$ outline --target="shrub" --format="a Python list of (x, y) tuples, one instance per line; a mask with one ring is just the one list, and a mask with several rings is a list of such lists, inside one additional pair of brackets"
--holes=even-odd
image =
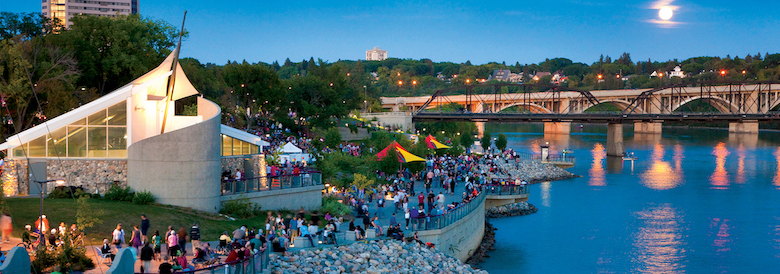
[(322, 199), (322, 205), (319, 210), (321, 212), (329, 212), (333, 216), (342, 216), (350, 213), (351, 209), (346, 205), (339, 203), (338, 198), (334, 196), (324, 196)]
[(50, 250), (42, 248), (35, 252), (35, 260), (31, 261), (32, 270), (38, 273), (48, 272), (47, 270), (54, 266), (58, 266), (62, 269), (65, 270), (73, 268), (88, 269), (94, 268), (95, 266), (94, 262), (86, 254), (86, 249), (75, 248), (71, 246), (69, 237), (65, 237), (64, 244), (55, 250)]
[(260, 216), (262, 212), (259, 204), (251, 202), (248, 198), (238, 198), (240, 199), (230, 200), (223, 203), (219, 213), (243, 219), (258, 216)]
[(94, 199), (100, 199), (102, 198), (100, 194), (98, 193), (94, 193), (96, 194), (91, 194), (91, 198)]
[(117, 185), (113, 185), (109, 189), (104, 196), (105, 196), (105, 198), (109, 200), (124, 201), (132, 201), (133, 197), (134, 197), (134, 193), (131, 192), (129, 187), (127, 187), (123, 188)]
[(139, 191), (141, 192), (136, 192), (132, 200), (133, 204), (143, 205), (147, 205), (152, 204), (156, 201), (155, 200), (154, 196), (148, 191)]
[(66, 189), (58, 187), (52, 190), (47, 197), (51, 199), (56, 199), (71, 198), (71, 196), (69, 192)]

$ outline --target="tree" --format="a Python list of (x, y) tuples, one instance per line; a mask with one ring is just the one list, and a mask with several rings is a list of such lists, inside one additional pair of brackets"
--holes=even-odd
[[(10, 109), (13, 109), (13, 125), (16, 133), (31, 126), (36, 122), (45, 119), (44, 116), (55, 116), (74, 107), (78, 106), (80, 101), (73, 99), (81, 94), (80, 90), (74, 88), (72, 84), (78, 75), (77, 65), (72, 53), (50, 44), (45, 37), (39, 37), (29, 40), (22, 40), (18, 35), (16, 38), (0, 40), (0, 94), (3, 94)], [(42, 107), (48, 101), (47, 108)]]
[(338, 128), (334, 127), (333, 127), (329, 129), (328, 129), (325, 135), (325, 145), (330, 148), (335, 150), (342, 141), (342, 137), (340, 133)]
[(482, 147), (484, 152), (487, 152), (489, 149), (491, 145), (491, 141), (492, 141), (490, 133), (486, 132), (483, 135), (482, 139), (481, 137), (481, 147)]
[(495, 143), (496, 146), (501, 152), (502, 150), (503, 152), (507, 145), (507, 137), (505, 134), (501, 133), (500, 133)]
[(63, 27), (57, 18), (53, 20), (44, 16), (40, 13), (20, 13), (0, 12), (0, 40), (17, 37), (21, 40), (28, 40), (37, 37), (43, 36)]
[(471, 147), (474, 143), (474, 138), (471, 133), (467, 133), (465, 134), (461, 134), (460, 137), (460, 145), (467, 149), (467, 150), (471, 148)]
[(89, 196), (83, 196), (77, 199), (76, 222), (78, 229), (82, 231), (86, 229), (103, 223), (102, 219), (97, 217), (103, 214), (103, 210), (94, 210), (89, 203)]
[(82, 74), (77, 83), (77, 86), (96, 87), (100, 96), (104, 94), (126, 84), (156, 67), (171, 51), (179, 34), (178, 30), (165, 21), (155, 21), (135, 15), (115, 17), (77, 16), (72, 18), (70, 29), (52, 36), (55, 45), (75, 53), (75, 57), (78, 61), (78, 67)]

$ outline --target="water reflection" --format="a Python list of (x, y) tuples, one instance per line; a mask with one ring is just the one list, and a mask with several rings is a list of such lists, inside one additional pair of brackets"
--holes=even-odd
[[(710, 225), (710, 231), (717, 230), (717, 233), (714, 240), (712, 245), (715, 249), (716, 253), (726, 252), (730, 250), (730, 246), (728, 245), (731, 241), (729, 232), (730, 228), (728, 224), (729, 220), (728, 219), (712, 218)], [(724, 254), (717, 254), (722, 256)]]
[(677, 187), (682, 181), (682, 171), (681, 164), (676, 161), (682, 161), (682, 148), (675, 147), (675, 154), (673, 158), (675, 161), (675, 166), (673, 169), (670, 163), (664, 160), (664, 146), (661, 144), (654, 145), (650, 160), (651, 164), (650, 168), (640, 175), (641, 183), (646, 187), (657, 190), (667, 190)]
[(774, 153), (775, 158), (777, 162), (777, 166), (776, 173), (774, 177), (773, 182), (777, 189), (780, 189), (780, 147), (778, 147), (776, 151)]
[(635, 235), (634, 244), (636, 251), (634, 252), (635, 260), (642, 263), (638, 268), (639, 272), (646, 273), (680, 273), (684, 272), (682, 262), (685, 254), (684, 244), (681, 240), (681, 227), (682, 219), (669, 204), (663, 204), (658, 206), (646, 209), (635, 214), (641, 223), (639, 230)]
[(716, 189), (727, 189), (729, 182), (729, 177), (728, 173), (725, 168), (726, 157), (730, 154), (724, 143), (720, 142), (715, 147), (712, 153), (715, 157), (716, 166), (714, 171), (710, 177), (711, 188)]
[(593, 186), (606, 186), (605, 175), (605, 170), (603, 164), (603, 160), (605, 159), (606, 155), (605, 147), (601, 143), (596, 143), (591, 151), (593, 159), (592, 165), (589, 171), (589, 178), (588, 185)]
[(746, 151), (743, 145), (741, 144), (740, 144), (737, 150), (738, 160), (738, 168), (735, 180), (737, 184), (744, 184), (745, 182), (745, 163)]
[(542, 196), (542, 204), (547, 207), (551, 206), (550, 205), (550, 182), (544, 182), (540, 184), (540, 189)]
[(561, 154), (564, 149), (569, 148), (570, 136), (569, 134), (544, 134), (544, 140), (549, 143), (550, 154)]

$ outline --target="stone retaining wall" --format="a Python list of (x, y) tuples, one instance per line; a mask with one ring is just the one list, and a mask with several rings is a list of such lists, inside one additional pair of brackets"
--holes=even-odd
[[(123, 187), (127, 185), (127, 160), (60, 160), (52, 159), (47, 161), (47, 180), (66, 179), (66, 186), (79, 186), (85, 189), (85, 192), (94, 193), (96, 190), (103, 195), (113, 183)], [(46, 186), (49, 193), (56, 185), (51, 183)]]
[(17, 196), (19, 195), (24, 196), (29, 195), (28, 161), (23, 159), (9, 159), (7, 158), (3, 166), (1, 175), (3, 184), (3, 194), (7, 196)]
[(236, 169), (244, 169), (244, 158), (242, 157), (223, 157), (221, 160), (221, 169), (224, 173), (224, 171), (229, 171), (231, 174), (231, 178), (235, 175)]

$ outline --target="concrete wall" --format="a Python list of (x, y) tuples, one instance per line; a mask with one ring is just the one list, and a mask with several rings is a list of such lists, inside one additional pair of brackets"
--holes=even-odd
[(378, 113), (374, 114), (370, 113), (361, 113), (361, 117), (370, 120), (374, 118), (383, 125), (393, 125), (401, 127), (403, 130), (407, 131), (414, 130), (414, 125), (412, 122), (412, 118), (411, 114), (403, 112), (398, 112), (396, 113)]
[(366, 128), (358, 128), (357, 134), (353, 133), (346, 127), (338, 127), (340, 133), (343, 141), (349, 141), (366, 139), (371, 137), (371, 135), (367, 130)]
[(640, 133), (661, 134), (662, 132), (662, 122), (635, 122), (634, 125), (634, 133)]
[(276, 190), (255, 192), (243, 194), (229, 195), (221, 196), (221, 201), (224, 202), (233, 199), (247, 198), (252, 202), (260, 204), (263, 210), (276, 210), (283, 209), (296, 210), (302, 207), (308, 210), (316, 209), (322, 206), (322, 195), (323, 185), (315, 185), (317, 186), (302, 187)]
[(158, 203), (187, 207), (205, 211), (216, 212), (220, 206), (220, 180), (221, 168), (220, 143), (221, 145), (219, 108), (216, 104), (198, 97), (198, 114), (207, 113), (216, 115), (203, 115), (209, 118), (202, 122), (188, 127), (139, 141), (131, 145), (128, 149), (128, 160), (127, 164), (128, 176), (128, 184), (134, 191), (147, 190), (154, 195)]
[(442, 229), (438, 230), (419, 231), (418, 236), (422, 242), (431, 242), (436, 244), (436, 249), (454, 257), (464, 262), (474, 252), (481, 242), (484, 235), (485, 219), (485, 199), (470, 214), (458, 221)]
[(486, 197), (485, 208), (488, 209), (494, 207), (502, 206), (504, 205), (528, 201), (529, 194), (522, 194), (518, 195), (489, 195)]
[(729, 133), (758, 133), (759, 128), (758, 123), (759, 122), (753, 121), (742, 121), (744, 122), (736, 123), (729, 123)]

